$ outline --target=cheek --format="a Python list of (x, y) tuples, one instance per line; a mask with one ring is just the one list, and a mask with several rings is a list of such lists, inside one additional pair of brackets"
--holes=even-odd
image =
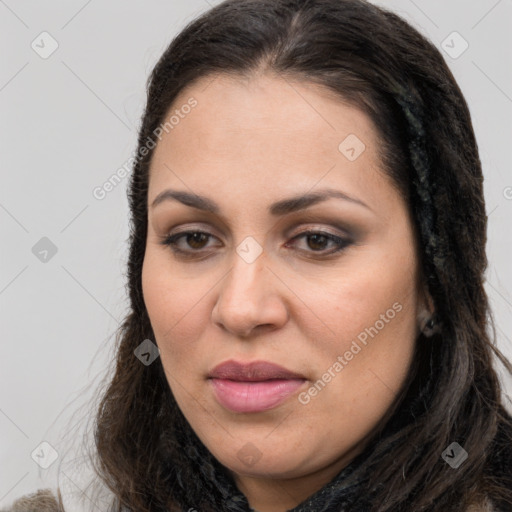
[(208, 312), (208, 294), (215, 282), (208, 279), (200, 279), (192, 280), (180, 276), (179, 272), (173, 272), (169, 260), (154, 250), (149, 250), (146, 254), (143, 265), (142, 274), (142, 286), (144, 299), (155, 338), (155, 342), (159, 348), (163, 365), (168, 376), (193, 375), (197, 374), (197, 359), (201, 349), (200, 342), (202, 338), (201, 333), (206, 329), (206, 325), (211, 316)]
[[(412, 361), (416, 335), (416, 301), (414, 265), (398, 260), (394, 264), (381, 265), (378, 271), (371, 266), (344, 281), (342, 293), (332, 291), (331, 300), (337, 306), (323, 310), (332, 314), (325, 322), (340, 333), (336, 341), (323, 346), (324, 350), (319, 358), (324, 361), (317, 378), (323, 381), (318, 383), (317, 407), (327, 422), (334, 403), (340, 408), (339, 417), (342, 423), (348, 418), (345, 428), (352, 429), (353, 425), (374, 424), (386, 411), (400, 391)], [(328, 379), (330, 384), (323, 385)]]
[[(208, 415), (203, 414), (211, 404), (205, 402), (204, 389), (207, 367), (204, 356), (209, 353), (204, 345), (204, 332), (211, 317), (208, 296), (218, 278), (210, 282), (211, 277), (191, 279), (178, 272), (173, 272), (172, 265), (156, 251), (147, 251), (142, 272), (142, 286), (144, 298), (150, 321), (160, 353), (161, 362), (170, 390), (181, 411), (196, 431), (206, 430), (209, 436), (215, 435), (215, 430), (208, 426)], [(219, 442), (223, 440), (221, 434)], [(204, 405), (198, 408), (199, 403)]]
[[(379, 339), (390, 337), (401, 339), (404, 332), (414, 331), (416, 296), (414, 260), (406, 257), (384, 264), (382, 258), (376, 257), (366, 258), (364, 263), (339, 273), (321, 282), (321, 293), (309, 293), (306, 282), (296, 291), (316, 315), (324, 327), (323, 338), (331, 349), (343, 352), (350, 349), (352, 340), (359, 339), (363, 344), (377, 329)], [(297, 315), (298, 319), (310, 318), (310, 315)], [(303, 323), (303, 329), (308, 330), (307, 325)], [(308, 322), (310, 326), (315, 323)]]
[[(358, 264), (351, 267), (347, 261), (347, 269), (332, 279), (321, 281), (322, 294), (315, 303), (313, 293), (304, 301), (312, 304), (324, 326), (323, 335), (309, 331), (319, 341), (317, 353), (322, 365), (317, 368), (317, 378), (321, 378), (338, 361), (338, 355), (343, 358), (343, 370), (334, 371), (338, 383), (345, 391), (351, 390), (345, 397), (371, 395), (380, 387), (386, 393), (397, 391), (410, 366), (416, 335), (417, 292), (416, 287), (416, 262), (412, 248), (402, 244), (401, 251), (395, 250), (392, 258), (389, 252), (368, 250), (364, 259), (358, 253)], [(308, 326), (305, 319), (300, 329), (308, 332)], [(296, 318), (306, 318), (300, 315)]]

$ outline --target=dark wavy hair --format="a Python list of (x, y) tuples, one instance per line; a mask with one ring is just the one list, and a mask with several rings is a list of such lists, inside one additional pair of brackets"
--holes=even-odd
[[(169, 45), (154, 68), (148, 81), (147, 102), (139, 132), (137, 155), (128, 191), (131, 220), (128, 278), (130, 310), (119, 330), (115, 372), (100, 402), (94, 430), (97, 453), (96, 470), (116, 498), (112, 510), (144, 511), (178, 510), (191, 504), (202, 510), (224, 510), (214, 488), (204, 489), (194, 476), (199, 470), (180, 446), (180, 433), (192, 430), (177, 405), (166, 380), (160, 358), (146, 367), (134, 356), (134, 350), (144, 339), (155, 339), (142, 295), (141, 274), (147, 236), (148, 178), (153, 150), (141, 151), (155, 136), (179, 93), (201, 78), (223, 74), (246, 79), (265, 70), (291, 80), (322, 85), (346, 102), (364, 111), (372, 120), (379, 134), (382, 165), (408, 204), (413, 217), (423, 280), (434, 302), (440, 332), (427, 339), (421, 333), (416, 341), (415, 356), (403, 389), (391, 411), (374, 435), (375, 448), (358, 469), (367, 476), (361, 494), (371, 497), (371, 512), (459, 510), (488, 496), (496, 506), (511, 511), (512, 498), (511, 455), (512, 419), (504, 408), (494, 358), (512, 372), (511, 365), (496, 347), (495, 325), (484, 288), (486, 225), (482, 170), (468, 106), (450, 70), (435, 46), (397, 15), (362, 0), (227, 0), (190, 22)], [(469, 460), (455, 471), (440, 458), (444, 449), (457, 440), (469, 454)], [(185, 481), (186, 490), (176, 482)]]

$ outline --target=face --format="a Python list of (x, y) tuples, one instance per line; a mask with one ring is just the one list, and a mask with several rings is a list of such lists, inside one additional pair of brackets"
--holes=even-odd
[[(381, 167), (376, 129), (361, 110), (344, 103), (319, 86), (262, 75), (247, 80), (220, 75), (203, 79), (182, 92), (169, 115), (177, 109), (182, 113), (179, 122), (162, 135), (152, 158), (148, 196), (148, 232), (142, 279), (144, 298), (170, 389), (189, 423), (212, 454), (231, 471), (240, 486), (253, 477), (302, 481), (302, 489), (313, 489), (326, 483), (361, 450), (369, 434), (377, 428), (399, 392), (410, 366), (418, 330), (417, 314), (423, 306), (419, 293), (417, 260), (412, 223), (407, 206)], [(260, 380), (249, 382), (246, 374), (209, 376), (216, 366), (226, 361), (245, 363), (266, 361), (283, 367), (295, 375), (251, 374)], [(313, 194), (313, 199), (289, 200)], [(169, 191), (192, 195), (173, 196)]]

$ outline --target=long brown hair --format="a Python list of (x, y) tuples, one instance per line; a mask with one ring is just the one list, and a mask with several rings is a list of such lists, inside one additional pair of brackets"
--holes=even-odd
[[(290, 78), (321, 84), (369, 115), (379, 132), (383, 165), (411, 209), (415, 225), (423, 279), (434, 302), (441, 331), (428, 339), (420, 335), (406, 385), (393, 413), (375, 436), (375, 449), (358, 469), (368, 475), (360, 494), (371, 498), (372, 512), (459, 510), (486, 494), (500, 508), (512, 505), (511, 455), (512, 421), (501, 402), (501, 388), (492, 362), (495, 354), (511, 373), (512, 367), (496, 348), (494, 326), (484, 286), (486, 225), (482, 170), (467, 103), (439, 51), (399, 16), (361, 0), (227, 0), (190, 23), (169, 45), (150, 75), (146, 107), (138, 137), (138, 154), (130, 180), (129, 199), (131, 222), (128, 276), (130, 311), (119, 330), (115, 372), (97, 410), (95, 433), (98, 473), (116, 497), (111, 509), (142, 512), (196, 508), (200, 510), (222, 510), (214, 486), (205, 491), (193, 478), (198, 469), (180, 447), (180, 433), (190, 428), (172, 396), (159, 358), (147, 367), (134, 356), (134, 351), (144, 339), (155, 340), (142, 294), (141, 273), (146, 241), (148, 176), (153, 149), (143, 153), (180, 92), (200, 78), (219, 73), (248, 77), (263, 69)], [(469, 453), (469, 460), (454, 471), (440, 456), (452, 442), (458, 442)], [(187, 491), (177, 484), (178, 479), (185, 480)]]

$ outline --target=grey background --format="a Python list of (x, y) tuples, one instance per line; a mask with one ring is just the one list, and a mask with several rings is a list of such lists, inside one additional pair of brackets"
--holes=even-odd
[[(113, 354), (114, 332), (127, 310), (124, 277), (128, 237), (127, 179), (100, 201), (92, 193), (124, 164), (136, 146), (136, 134), (145, 99), (145, 84), (148, 73), (173, 36), (190, 20), (217, 2), (202, 0), (142, 1), (56, 0), (47, 2), (0, 0), (0, 42), (3, 49), (0, 72), (1, 160), (2, 184), (0, 191), (1, 251), (0, 295), (2, 331), (0, 379), (0, 506), (29, 491), (54, 485), (57, 463), (43, 470), (30, 456), (43, 440), (51, 443), (62, 460), (69, 427), (87, 416), (87, 400), (96, 396), (94, 391)], [(397, 0), (379, 3), (397, 11), (441, 48), (444, 40), (456, 54), (462, 49), (462, 39), (450, 35), (456, 30), (470, 46), (456, 59), (443, 52), (470, 105), (484, 168), (486, 200), (489, 222), (487, 289), (496, 320), (499, 346), (512, 359), (512, 273), (509, 261), (512, 237), (509, 226), (512, 210), (511, 136), (512, 129), (511, 0), (469, 2), (461, 0)], [(30, 46), (34, 40), (40, 51), (49, 51), (51, 41), (39, 35), (45, 30), (58, 42), (58, 49), (45, 60)], [(58, 251), (42, 262), (36, 253), (48, 247), (47, 237)], [(79, 482), (70, 478), (68, 483), (81, 491)], [(506, 381), (506, 392), (512, 396), (512, 382)], [(85, 405), (79, 416), (72, 417), (80, 404)]]

